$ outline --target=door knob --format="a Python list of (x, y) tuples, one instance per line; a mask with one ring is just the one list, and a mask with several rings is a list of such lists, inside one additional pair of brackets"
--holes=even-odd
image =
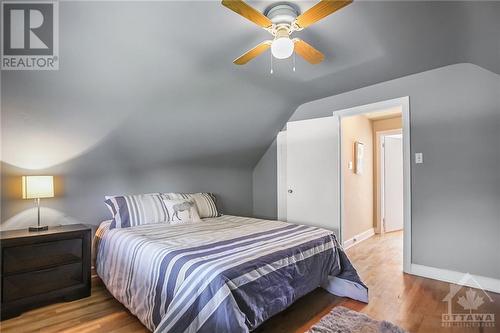
[(293, 191), (294, 190), (290, 189), (289, 188), (288, 193), (292, 194), (290, 193), (293, 193)]

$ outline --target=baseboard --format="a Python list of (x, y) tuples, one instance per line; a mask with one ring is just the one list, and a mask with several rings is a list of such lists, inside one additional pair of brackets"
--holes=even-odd
[(361, 233), (354, 236), (354, 237), (347, 240), (343, 242), (343, 246), (345, 250), (371, 237), (375, 234), (374, 228), (371, 228)]
[(481, 288), (484, 290), (497, 293), (500, 293), (500, 280), (492, 278), (475, 275), (442, 269), (416, 264), (411, 264), (411, 270), (410, 274), (437, 280), (466, 286), (476, 288)]

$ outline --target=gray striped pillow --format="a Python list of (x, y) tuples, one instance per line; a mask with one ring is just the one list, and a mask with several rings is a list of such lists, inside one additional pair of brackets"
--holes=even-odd
[(158, 193), (156, 194), (122, 195), (120, 196), (105, 196), (105, 203), (113, 215), (113, 219), (109, 229), (118, 228), (125, 228), (139, 225), (166, 222), (168, 221), (168, 213), (163, 202), (162, 195)]
[(210, 193), (164, 193), (163, 195), (168, 199), (190, 199), (194, 201), (198, 210), (200, 218), (207, 218), (216, 217), (220, 216), (216, 203), (216, 199), (214, 194)]

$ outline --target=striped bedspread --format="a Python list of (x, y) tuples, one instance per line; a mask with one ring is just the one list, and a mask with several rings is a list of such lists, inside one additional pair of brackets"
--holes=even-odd
[(145, 225), (122, 229), (109, 229), (109, 222), (103, 222), (97, 232), (97, 272), (110, 292), (151, 330), (157, 332), (203, 332), (234, 333), (251, 331), (264, 321), (287, 307), (297, 299), (321, 285), (328, 276), (337, 276), (350, 283), (366, 289), (343, 253), (338, 247), (332, 232), (324, 229), (281, 222), (231, 216), (223, 216), (218, 218), (204, 219), (202, 223), (171, 225), (165, 223)]

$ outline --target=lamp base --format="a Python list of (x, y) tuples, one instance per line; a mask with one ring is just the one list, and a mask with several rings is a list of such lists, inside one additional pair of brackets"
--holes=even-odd
[(31, 232), (45, 231), (48, 230), (48, 226), (46, 225), (44, 226), (31, 226), (27, 229)]

